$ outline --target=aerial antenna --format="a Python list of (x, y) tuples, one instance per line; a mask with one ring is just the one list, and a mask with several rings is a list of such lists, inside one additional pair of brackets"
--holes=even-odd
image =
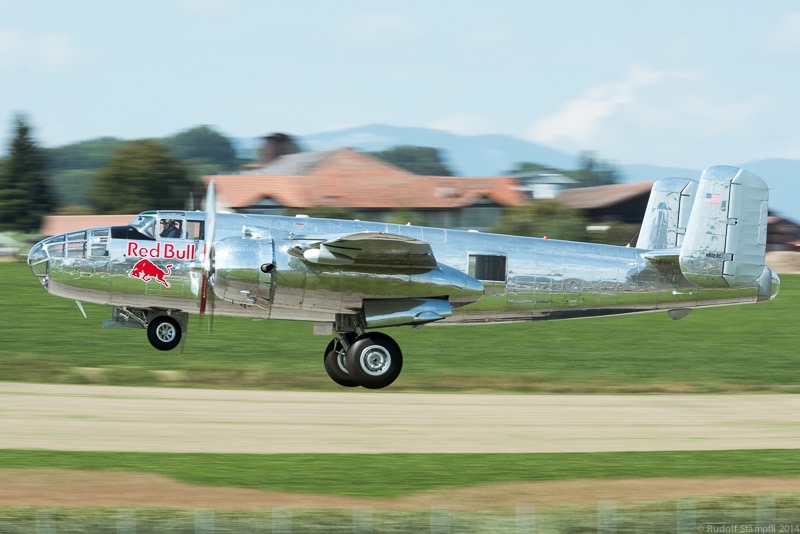
[(626, 246), (626, 248), (630, 248), (634, 240), (637, 239), (638, 236), (641, 230), (640, 228), (628, 243)]

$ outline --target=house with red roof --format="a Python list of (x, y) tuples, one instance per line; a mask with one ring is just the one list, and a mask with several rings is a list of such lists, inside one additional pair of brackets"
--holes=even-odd
[(258, 168), (251, 168), (239, 174), (204, 176), (205, 185), (214, 178), (219, 207), (242, 213), (281, 214), (297, 213), (315, 208), (346, 209), (354, 218), (376, 221), (393, 221), (402, 214), (426, 225), (453, 228), (485, 229), (492, 225), (504, 208), (523, 204), (528, 201), (515, 178), (503, 176), (477, 177), (421, 176), (349, 148), (341, 148), (336, 150), (304, 152), (282, 155)]

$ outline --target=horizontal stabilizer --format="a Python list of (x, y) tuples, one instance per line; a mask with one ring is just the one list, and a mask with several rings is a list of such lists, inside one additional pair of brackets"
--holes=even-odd
[(755, 175), (739, 168), (727, 166), (717, 166), (707, 169), (702, 175), (697, 190), (680, 252), (680, 268), (685, 278), (701, 286), (712, 287), (741, 287), (755, 282), (764, 272), (765, 262), (768, 204), (768, 188), (764, 181)]
[(643, 254), (643, 258), (653, 265), (679, 265), (680, 249), (678, 248), (671, 248), (669, 249), (657, 250), (649, 251)]

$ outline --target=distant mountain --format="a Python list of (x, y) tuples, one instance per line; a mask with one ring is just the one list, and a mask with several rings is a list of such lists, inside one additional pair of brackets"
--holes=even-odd
[[(579, 163), (579, 155), (563, 152), (541, 145), (505, 135), (486, 135), (464, 136), (433, 129), (379, 125), (369, 125), (359, 127), (295, 137), (304, 150), (321, 150), (344, 147), (348, 147), (367, 152), (384, 150), (400, 145), (428, 146), (441, 149), (443, 159), (455, 174), (462, 176), (492, 176), (504, 174), (520, 162), (532, 162), (567, 170), (576, 168)], [(744, 168), (763, 178), (770, 185), (770, 210), (800, 222), (800, 160), (766, 159), (739, 164)], [(703, 170), (640, 164), (620, 164), (613, 165), (620, 173), (622, 182), (648, 181), (668, 177), (684, 177), (698, 179)], [(239, 139), (234, 141), (238, 148), (240, 157), (254, 156), (260, 139)]]
[(463, 176), (492, 176), (502, 174), (510, 170), (518, 162), (535, 162), (564, 169), (574, 169), (578, 161), (577, 156), (505, 135), (488, 135), (464, 136), (433, 129), (379, 125), (368, 125), (354, 128), (296, 137), (302, 146), (310, 150), (319, 150), (342, 147), (349, 147), (368, 152), (385, 150), (400, 145), (424, 146), (438, 148), (443, 151), (442, 157), (455, 174)]
[(770, 198), (769, 202), (770, 210), (794, 220), (800, 223), (800, 160), (778, 159), (765, 159), (740, 164), (739, 166), (759, 176), (770, 186)]
[(681, 177), (698, 179), (703, 170), (672, 167), (665, 167), (642, 164), (621, 164), (614, 167), (619, 170), (622, 175), (622, 181), (626, 183), (655, 180), (668, 177)]

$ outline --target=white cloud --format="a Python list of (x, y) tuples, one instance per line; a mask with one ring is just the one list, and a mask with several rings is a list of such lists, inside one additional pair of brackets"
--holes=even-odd
[(348, 39), (361, 42), (382, 42), (403, 40), (418, 34), (419, 28), (411, 18), (401, 13), (392, 12), (384, 13), (366, 13), (358, 15), (344, 27), (344, 34)]
[(30, 67), (47, 71), (62, 71), (67, 70), (79, 63), (83, 51), (70, 35), (59, 32), (51, 32), (39, 34), (26, 33), (20, 30), (12, 28), (0, 29), (0, 68)]
[(790, 14), (783, 18), (780, 22), (767, 37), (767, 45), (771, 50), (779, 52), (793, 52), (800, 51), (800, 11)]
[(40, 64), (48, 70), (65, 70), (70, 68), (77, 64), (80, 58), (81, 52), (79, 47), (69, 35), (61, 33), (55, 32), (41, 35), (33, 42), (33, 54)]
[(13, 28), (0, 28), (0, 67), (5, 67), (10, 66), (16, 63), (24, 51), (25, 47), (25, 37), (21, 31)]
[(711, 73), (707, 74), (637, 69), (617, 81), (600, 83), (590, 88), (579, 98), (566, 102), (558, 112), (540, 119), (528, 129), (528, 139), (568, 151), (592, 150), (611, 160), (699, 168), (718, 163), (735, 164), (767, 155), (776, 156), (781, 147), (775, 144), (775, 137), (792, 137), (787, 129), (792, 120), (767, 88), (726, 83)]
[(603, 123), (618, 113), (626, 106), (633, 104), (640, 95), (641, 90), (646, 87), (656, 85), (667, 79), (685, 78), (689, 75), (684, 73), (660, 71), (644, 68), (634, 68), (621, 81), (600, 83), (589, 88), (580, 98), (568, 101), (560, 111), (537, 120), (527, 131), (526, 137), (537, 142), (548, 144), (564, 144), (584, 147), (593, 142), (595, 137), (602, 129)]

